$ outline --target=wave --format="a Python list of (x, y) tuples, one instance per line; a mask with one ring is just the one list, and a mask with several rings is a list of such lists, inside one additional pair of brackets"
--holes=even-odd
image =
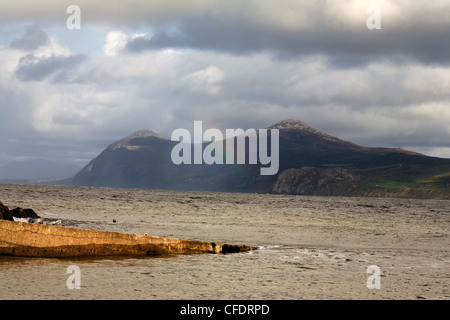
[(273, 249), (280, 248), (280, 245), (262, 245), (258, 247), (260, 248), (258, 249), (262, 250)]
[(62, 224), (62, 220), (61, 219), (49, 218), (23, 218), (13, 217), (14, 221), (18, 222), (33, 223), (41, 224), (54, 225), (60, 225)]

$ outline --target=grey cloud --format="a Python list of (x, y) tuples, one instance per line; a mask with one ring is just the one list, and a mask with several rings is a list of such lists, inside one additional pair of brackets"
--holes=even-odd
[(27, 27), (23, 36), (21, 39), (14, 41), (9, 45), (13, 48), (20, 49), (29, 51), (34, 50), (49, 43), (49, 37), (38, 25), (32, 25)]
[(57, 76), (59, 80), (67, 79), (67, 74), (64, 73), (85, 61), (88, 57), (83, 54), (80, 54), (68, 56), (52, 56), (45, 58), (39, 58), (32, 54), (28, 54), (20, 59), (18, 67), (15, 72), (16, 76), (23, 81), (39, 81), (53, 75)]
[(142, 37), (130, 40), (126, 47), (127, 51), (136, 52), (166, 48), (189, 48), (237, 54), (249, 54), (262, 51), (272, 51), (279, 59), (296, 58), (307, 55), (326, 55), (330, 57), (330, 63), (344, 67), (358, 67), (376, 59), (387, 59), (391, 56), (414, 60), (427, 64), (450, 64), (450, 39), (449, 26), (444, 24), (438, 27), (418, 27), (405, 28), (397, 26), (379, 30), (369, 30), (363, 25), (359, 28), (334, 28), (321, 26), (324, 16), (315, 22), (315, 27), (295, 30), (290, 30), (265, 24), (256, 24), (247, 20), (243, 17), (237, 17), (233, 16), (226, 19), (210, 14), (206, 14), (200, 17), (179, 19), (176, 24), (178, 32), (174, 33), (168, 31), (173, 29), (173, 24), (158, 27), (152, 37)]
[[(344, 67), (357, 67), (380, 57), (389, 58), (393, 55), (415, 60), (428, 64), (450, 64), (450, 21), (447, 16), (450, 9), (450, 2), (435, 0), (417, 0), (407, 5), (402, 1), (387, 1), (381, 4), (381, 30), (368, 30), (366, 24), (368, 3), (353, 0), (341, 1), (301, 1), (295, 0), (269, 1), (173, 0), (136, 1), (131, 4), (117, 0), (108, 1), (108, 5), (85, 0), (80, 0), (76, 3), (81, 6), (83, 25), (113, 25), (115, 29), (149, 27), (156, 32), (151, 37), (131, 39), (127, 46), (128, 51), (137, 52), (170, 47), (189, 48), (239, 54), (246, 54), (265, 50), (273, 52), (276, 56), (283, 59), (316, 54), (329, 56), (331, 64)], [(18, 0), (7, 4), (5, 10), (0, 11), (0, 24), (16, 21), (45, 21), (50, 24), (65, 22), (65, 3), (55, 4), (51, 1), (39, 2), (28, 0)], [(32, 47), (40, 44), (45, 39), (38, 29), (33, 30), (29, 28), (26, 36), (15, 45)]]

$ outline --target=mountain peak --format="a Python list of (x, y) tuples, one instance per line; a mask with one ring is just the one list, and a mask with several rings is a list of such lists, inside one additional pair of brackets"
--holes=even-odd
[(325, 141), (337, 143), (341, 144), (345, 144), (347, 147), (360, 149), (361, 147), (353, 143), (346, 141), (340, 139), (334, 136), (332, 136), (324, 132), (314, 128), (302, 121), (294, 119), (286, 119), (275, 124), (267, 129), (277, 129), (286, 131), (290, 132), (294, 134), (305, 134), (314, 136), (319, 138)]
[(315, 129), (310, 126), (306, 123), (302, 121), (293, 119), (286, 119), (275, 124), (268, 128), (273, 129), (300, 129), (305, 130), (305, 129), (310, 131)]
[(286, 119), (275, 124), (270, 127), (269, 128), (269, 129), (273, 129), (290, 130), (307, 132), (311, 133), (325, 137), (330, 138), (333, 140), (339, 139), (335, 137), (333, 137), (319, 130), (312, 127), (306, 123), (302, 121), (293, 119)]
[(124, 139), (144, 138), (149, 137), (154, 137), (162, 139), (165, 139), (157, 133), (155, 131), (151, 130), (143, 129), (145, 130), (139, 130), (131, 134)]
[(115, 149), (123, 147), (127, 147), (128, 148), (133, 146), (132, 140), (140, 138), (149, 138), (151, 137), (164, 140), (168, 140), (152, 130), (148, 130), (146, 129), (144, 130), (140, 130), (135, 132), (120, 140), (113, 143), (108, 148)]

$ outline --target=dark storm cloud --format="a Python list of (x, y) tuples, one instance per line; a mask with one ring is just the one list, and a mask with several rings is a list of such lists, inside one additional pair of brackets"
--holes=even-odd
[[(108, 25), (120, 30), (144, 27), (154, 31), (151, 36), (129, 39), (126, 49), (133, 52), (166, 48), (187, 48), (237, 54), (270, 51), (278, 58), (294, 58), (306, 55), (325, 55), (330, 57), (330, 63), (342, 67), (358, 67), (374, 59), (389, 58), (393, 55), (419, 61), (426, 64), (450, 64), (450, 2), (436, 0), (394, 1), (371, 1), (349, 0), (334, 1), (264, 0), (225, 1), (217, 0), (170, 0), (134, 1), (131, 5), (121, 0), (112, 0), (106, 3), (84, 0), (78, 0), (84, 25)], [(16, 21), (33, 21), (38, 18), (50, 23), (65, 23), (65, 12), (68, 2), (55, 3), (49, 0), (38, 3), (30, 0), (17, 0), (7, 4), (6, 10), (0, 10), (0, 24)], [(380, 6), (381, 30), (369, 30), (366, 25), (369, 14), (366, 9), (373, 4)], [(34, 46), (46, 39), (39, 29), (30, 28), (23, 39), (15, 45), (22, 46)]]
[(13, 48), (25, 50), (34, 50), (49, 43), (49, 37), (39, 26), (35, 25), (29, 25), (26, 29), (24, 34), (22, 38), (13, 42), (9, 45)]
[(80, 64), (88, 58), (82, 54), (67, 56), (52, 56), (43, 58), (39, 58), (32, 54), (28, 54), (20, 59), (18, 67), (15, 72), (16, 76), (23, 81), (39, 81), (53, 75), (61, 80), (68, 78), (66, 72)]
[(278, 57), (291, 59), (307, 55), (325, 55), (329, 57), (331, 65), (343, 67), (358, 67), (375, 60), (397, 58), (416, 60), (426, 64), (450, 64), (450, 34), (448, 27), (430, 28), (402, 28), (396, 27), (377, 30), (369, 30), (363, 25), (359, 28), (335, 28), (322, 26), (318, 23), (314, 28), (288, 30), (271, 26), (251, 23), (243, 19), (220, 19), (216, 16), (210, 15), (205, 15), (199, 18), (179, 20), (176, 24), (157, 28), (152, 36), (139, 37), (129, 40), (126, 46), (127, 51), (137, 52), (167, 48), (189, 48), (236, 54), (250, 54), (255, 52), (268, 51), (275, 53)]

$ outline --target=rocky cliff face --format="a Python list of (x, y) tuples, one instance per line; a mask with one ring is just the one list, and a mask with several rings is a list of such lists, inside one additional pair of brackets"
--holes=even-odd
[(309, 195), (329, 195), (338, 194), (342, 187), (342, 183), (355, 181), (360, 179), (360, 175), (346, 169), (342, 168), (324, 167), (320, 168), (310, 167), (305, 167), (301, 168), (293, 168), (285, 170), (280, 174), (272, 190), (273, 193), (284, 194)]

